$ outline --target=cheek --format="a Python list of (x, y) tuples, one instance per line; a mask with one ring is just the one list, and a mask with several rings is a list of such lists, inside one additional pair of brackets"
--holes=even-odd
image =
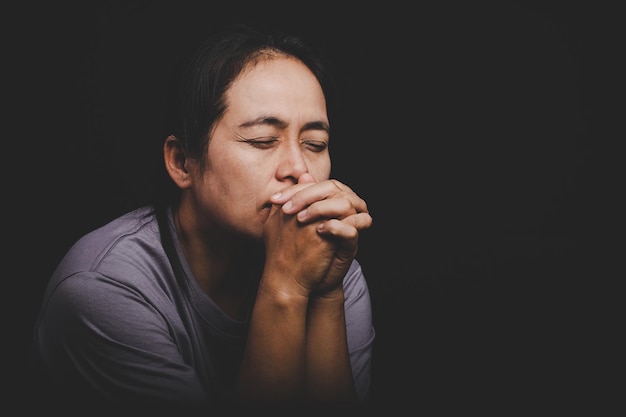
[(329, 158), (325, 158), (323, 159), (314, 161), (309, 167), (309, 171), (318, 182), (321, 181), (326, 180), (330, 178), (331, 170), (331, 163)]
[(254, 166), (253, 162), (245, 158), (246, 154), (231, 146), (219, 146), (219, 144), (210, 144), (209, 149), (207, 167), (207, 173), (210, 177), (211, 175), (227, 179), (234, 176), (238, 177), (246, 174), (249, 167)]

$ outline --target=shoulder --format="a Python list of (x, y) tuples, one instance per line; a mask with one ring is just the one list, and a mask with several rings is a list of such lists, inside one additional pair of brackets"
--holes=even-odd
[[(49, 280), (44, 297), (44, 303), (57, 305), (64, 309), (72, 309), (100, 315), (110, 313), (105, 310), (115, 304), (115, 309), (119, 311), (122, 304), (129, 308), (146, 302), (166, 298), (171, 290), (169, 264), (161, 245), (157, 222), (153, 213), (146, 207), (125, 214), (80, 238), (65, 255)], [(100, 307), (102, 311), (96, 312)]]
[(85, 272), (92, 272), (113, 277), (127, 275), (130, 269), (146, 262), (153, 263), (162, 258), (160, 240), (160, 234), (154, 213), (150, 208), (145, 207), (127, 213), (88, 233), (75, 242), (62, 259), (55, 271), (52, 281), (64, 279), (74, 274)]
[(70, 259), (75, 264), (80, 258), (85, 262), (97, 262), (119, 246), (139, 239), (146, 240), (151, 242), (158, 238), (158, 227), (154, 213), (150, 207), (144, 207), (124, 214), (97, 229), (90, 232), (79, 239), (70, 249), (64, 260)]

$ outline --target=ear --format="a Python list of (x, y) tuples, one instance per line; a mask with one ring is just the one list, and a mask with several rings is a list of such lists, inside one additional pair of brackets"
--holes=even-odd
[(187, 156), (180, 141), (175, 136), (171, 135), (166, 138), (164, 145), (164, 163), (169, 175), (180, 189), (188, 188), (191, 184), (191, 179), (188, 167), (188, 161)]

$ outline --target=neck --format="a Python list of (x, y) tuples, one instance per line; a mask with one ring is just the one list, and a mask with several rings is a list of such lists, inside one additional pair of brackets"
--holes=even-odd
[(209, 227), (196, 224), (194, 216), (185, 216), (184, 210), (177, 208), (173, 211), (173, 216), (177, 234), (186, 260), (189, 265), (195, 279), (203, 291), (225, 312), (234, 318), (241, 319), (247, 314), (250, 297), (254, 295), (263, 264), (263, 258), (261, 248), (258, 244), (229, 233), (218, 227)]

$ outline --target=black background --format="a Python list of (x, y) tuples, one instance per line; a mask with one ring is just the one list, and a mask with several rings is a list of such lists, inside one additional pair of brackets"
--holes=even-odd
[(619, 55), (623, 55), (615, 11), (598, 1), (472, 1), (375, 3), (267, 2), (136, 1), (52, 2), (25, 3), (4, 15), (16, 28), (5, 33), (6, 119), (11, 138), (5, 138), (5, 225), (9, 232), (6, 280), (18, 285), (5, 294), (12, 332), (4, 342), (15, 348), (17, 378), (23, 375), (32, 328), (45, 282), (62, 255), (80, 235), (144, 201), (152, 178), (151, 161), (158, 157), (167, 80), (176, 59), (212, 25), (233, 18), (282, 27), (316, 41), (335, 62), (342, 83), (342, 116), (333, 122), (333, 173), (367, 199), (375, 224), (362, 235), (359, 257), (372, 291), (377, 340), (374, 365), (373, 407), (408, 407), (417, 411), (454, 408), (510, 411), (540, 407), (595, 406), (614, 393), (604, 378), (616, 368), (607, 358), (618, 340), (608, 325), (619, 303), (611, 302), (614, 285), (624, 277), (620, 196), (624, 190), (616, 144), (625, 139), (613, 130), (624, 116), (617, 89)]

